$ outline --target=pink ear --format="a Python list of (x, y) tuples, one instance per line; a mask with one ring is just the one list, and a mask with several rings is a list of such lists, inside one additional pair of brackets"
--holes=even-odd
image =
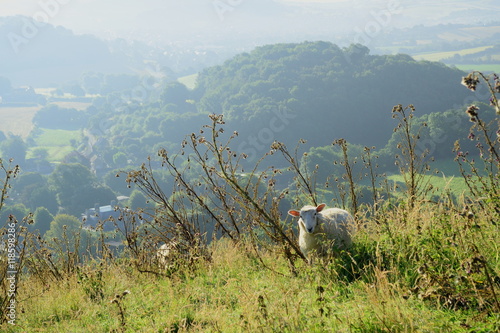
[(317, 212), (321, 212), (325, 207), (327, 205), (323, 203), (319, 205), (318, 205), (316, 209)]
[(295, 217), (299, 217), (300, 216), (300, 212), (296, 210), (290, 210), (289, 209), (288, 214)]

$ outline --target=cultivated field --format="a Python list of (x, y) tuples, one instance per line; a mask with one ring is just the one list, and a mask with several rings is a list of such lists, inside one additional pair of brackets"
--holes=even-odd
[[(44, 106), (37, 106), (21, 107), (17, 106), (13, 107), (9, 106), (5, 107), (0, 107), (0, 130), (6, 134), (10, 134), (20, 136), (25, 140), (34, 128), (34, 126), (32, 122), (36, 112)], [(60, 107), (69, 109), (73, 108), (77, 110), (85, 110), (92, 103), (84, 102), (74, 102), (69, 100), (67, 101), (59, 101), (50, 103)]]
[(423, 54), (413, 55), (413, 58), (417, 60), (439, 61), (443, 59), (449, 58), (454, 56), (456, 54), (463, 56), (462, 55), (474, 54), (485, 50), (492, 47), (493, 46), (481, 46), (483, 47), (479, 47), (454, 51), (440, 52), (425, 53)]
[(6, 134), (12, 133), (11, 134), (20, 136), (25, 139), (30, 133), (33, 128), (32, 120), (37, 111), (42, 107), (40, 106), (36, 106), (34, 107), (0, 107), (0, 130)]

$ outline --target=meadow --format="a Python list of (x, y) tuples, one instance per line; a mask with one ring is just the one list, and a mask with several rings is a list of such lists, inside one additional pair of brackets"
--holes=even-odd
[(35, 143), (34, 147), (27, 151), (27, 156), (28, 158), (32, 157), (34, 150), (41, 149), (46, 150), (48, 154), (47, 159), (50, 162), (59, 162), (63, 160), (66, 155), (75, 149), (75, 144), (81, 141), (82, 132), (78, 130), (47, 129), (46, 129), (42, 128), (38, 129), (33, 137)]
[(366, 221), (355, 237), (355, 246), (335, 259), (310, 266), (302, 261), (296, 263), (297, 274), (291, 274), (287, 261), (279, 255), (280, 249), (263, 250), (256, 256), (246, 241), (232, 242), (225, 240), (215, 242), (208, 248), (210, 260), (198, 258), (178, 260), (156, 274), (138, 272), (127, 259), (88, 261), (83, 267), (64, 260), (70, 269), (58, 280), (50, 276), (50, 269), (19, 282), (19, 301), (17, 326), (2, 325), (5, 332), (266, 332), (492, 332), (500, 330), (500, 314), (497, 297), (498, 285), (488, 283), (486, 272), (498, 272), (500, 268), (498, 259), (499, 229), (491, 223), (489, 214), (472, 218), (462, 217), (457, 213), (450, 214), (439, 208), (423, 205), (414, 209), (409, 216), (389, 213), (382, 224)]

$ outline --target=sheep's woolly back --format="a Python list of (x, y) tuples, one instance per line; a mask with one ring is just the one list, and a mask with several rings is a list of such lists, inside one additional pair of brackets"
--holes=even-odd
[[(351, 236), (353, 229), (354, 218), (346, 211), (339, 208), (328, 208), (317, 213), (317, 224), (312, 233), (307, 232), (301, 217), (298, 222), (299, 226), (299, 246), (303, 254), (308, 257), (309, 253), (313, 251), (320, 255), (326, 254), (333, 249), (344, 249), (349, 247), (352, 243)], [(317, 209), (313, 206), (305, 206), (301, 209), (301, 213)]]
[(332, 239), (335, 241), (334, 246), (340, 249), (344, 249), (348, 247), (353, 243), (351, 237), (354, 218), (346, 211), (339, 208), (331, 208), (321, 211), (318, 215), (319, 230), (315, 231), (315, 233), (321, 232), (328, 235), (328, 239)]

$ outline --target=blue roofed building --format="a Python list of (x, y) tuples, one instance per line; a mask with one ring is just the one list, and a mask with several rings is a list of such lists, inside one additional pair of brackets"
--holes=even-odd
[(97, 204), (92, 208), (86, 209), (82, 216), (82, 220), (83, 226), (90, 229), (94, 229), (102, 225), (104, 231), (112, 231), (118, 228), (123, 230), (125, 221), (130, 217), (130, 211), (128, 208), (124, 208), (120, 203), (128, 199), (128, 197), (121, 196), (114, 200), (108, 205), (101, 206)]

